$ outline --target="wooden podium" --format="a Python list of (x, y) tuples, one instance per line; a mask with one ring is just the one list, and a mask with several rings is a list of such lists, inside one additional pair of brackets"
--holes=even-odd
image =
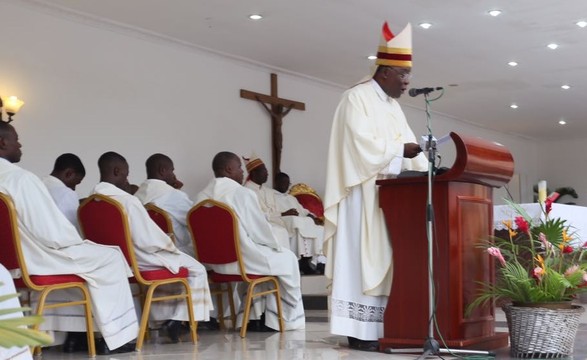
[[(513, 174), (514, 166), (512, 155), (504, 146), (474, 137), (467, 137), (451, 133), (456, 149), (456, 159), (452, 168), (445, 173), (433, 179), (434, 232), (433, 237), (434, 285), (436, 299), (436, 317), (440, 334), (436, 329), (434, 336), (442, 347), (484, 350), (502, 348), (508, 345), (507, 333), (495, 333), (495, 316), (493, 306), (480, 307), (465, 318), (465, 307), (474, 299), (479, 288), (478, 282), (494, 282), (493, 260), (477, 245), (493, 233), (493, 187), (499, 187), (509, 182)], [(412, 177), (376, 181), (379, 187), (379, 199), (389, 231), (393, 250), (393, 278), (392, 289), (384, 316), (384, 337), (379, 339), (380, 349), (422, 347), (428, 336), (429, 322), (427, 213), (428, 177)]]

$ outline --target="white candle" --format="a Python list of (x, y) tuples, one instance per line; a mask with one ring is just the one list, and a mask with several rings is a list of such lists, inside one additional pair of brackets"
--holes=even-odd
[(542, 180), (538, 182), (538, 199), (539, 203), (544, 203), (546, 199), (547, 195), (547, 185), (545, 180)]

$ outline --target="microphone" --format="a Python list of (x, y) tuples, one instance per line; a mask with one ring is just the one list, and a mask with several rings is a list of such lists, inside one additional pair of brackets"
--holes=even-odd
[(426, 95), (436, 90), (443, 90), (443, 88), (441, 87), (431, 88), (433, 87), (427, 87), (423, 88), (411, 88), (408, 93), (410, 97), (415, 97), (421, 94), (425, 94)]

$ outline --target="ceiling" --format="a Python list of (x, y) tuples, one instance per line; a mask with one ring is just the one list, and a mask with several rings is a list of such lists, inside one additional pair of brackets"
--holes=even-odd
[[(444, 97), (432, 103), (432, 110), (456, 119), (477, 124), (483, 127), (538, 140), (557, 140), (587, 137), (586, 105), (587, 93), (587, 28), (581, 28), (574, 24), (580, 20), (587, 20), (587, 0), (553, 0), (453, 0), (449, 1), (427, 0), (298, 0), (294, 1), (272, 0), (30, 0), (30, 2), (87, 15), (95, 19), (157, 34), (161, 36), (267, 65), (272, 68), (301, 74), (345, 87), (352, 85), (368, 74), (373, 63), (365, 57), (376, 52), (383, 20), (387, 20), (393, 32), (398, 33), (408, 21), (413, 25), (414, 66), (411, 87), (444, 86)], [(401, 103), (424, 107), (423, 97), (411, 98), (405, 94)], [(259, 21), (250, 21), (248, 15), (258, 12), (265, 17)], [(434, 25), (428, 31), (416, 26), (424, 20)], [(493, 8), (504, 12), (495, 18), (486, 13)], [(553, 42), (559, 44), (558, 50), (550, 50), (545, 46)], [(572, 86), (567, 91), (560, 88), (564, 83)], [(515, 67), (508, 66), (510, 60), (520, 64)], [(568, 123), (563, 126), (557, 124), (562, 118)], [(520, 106), (515, 110), (510, 108), (512, 102)]]

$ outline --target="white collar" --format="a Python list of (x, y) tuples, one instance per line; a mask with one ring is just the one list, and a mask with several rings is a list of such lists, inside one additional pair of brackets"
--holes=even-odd
[(370, 81), (379, 98), (383, 101), (388, 102), (393, 102), (393, 98), (392, 98), (386, 94), (378, 83), (373, 79), (370, 80)]

